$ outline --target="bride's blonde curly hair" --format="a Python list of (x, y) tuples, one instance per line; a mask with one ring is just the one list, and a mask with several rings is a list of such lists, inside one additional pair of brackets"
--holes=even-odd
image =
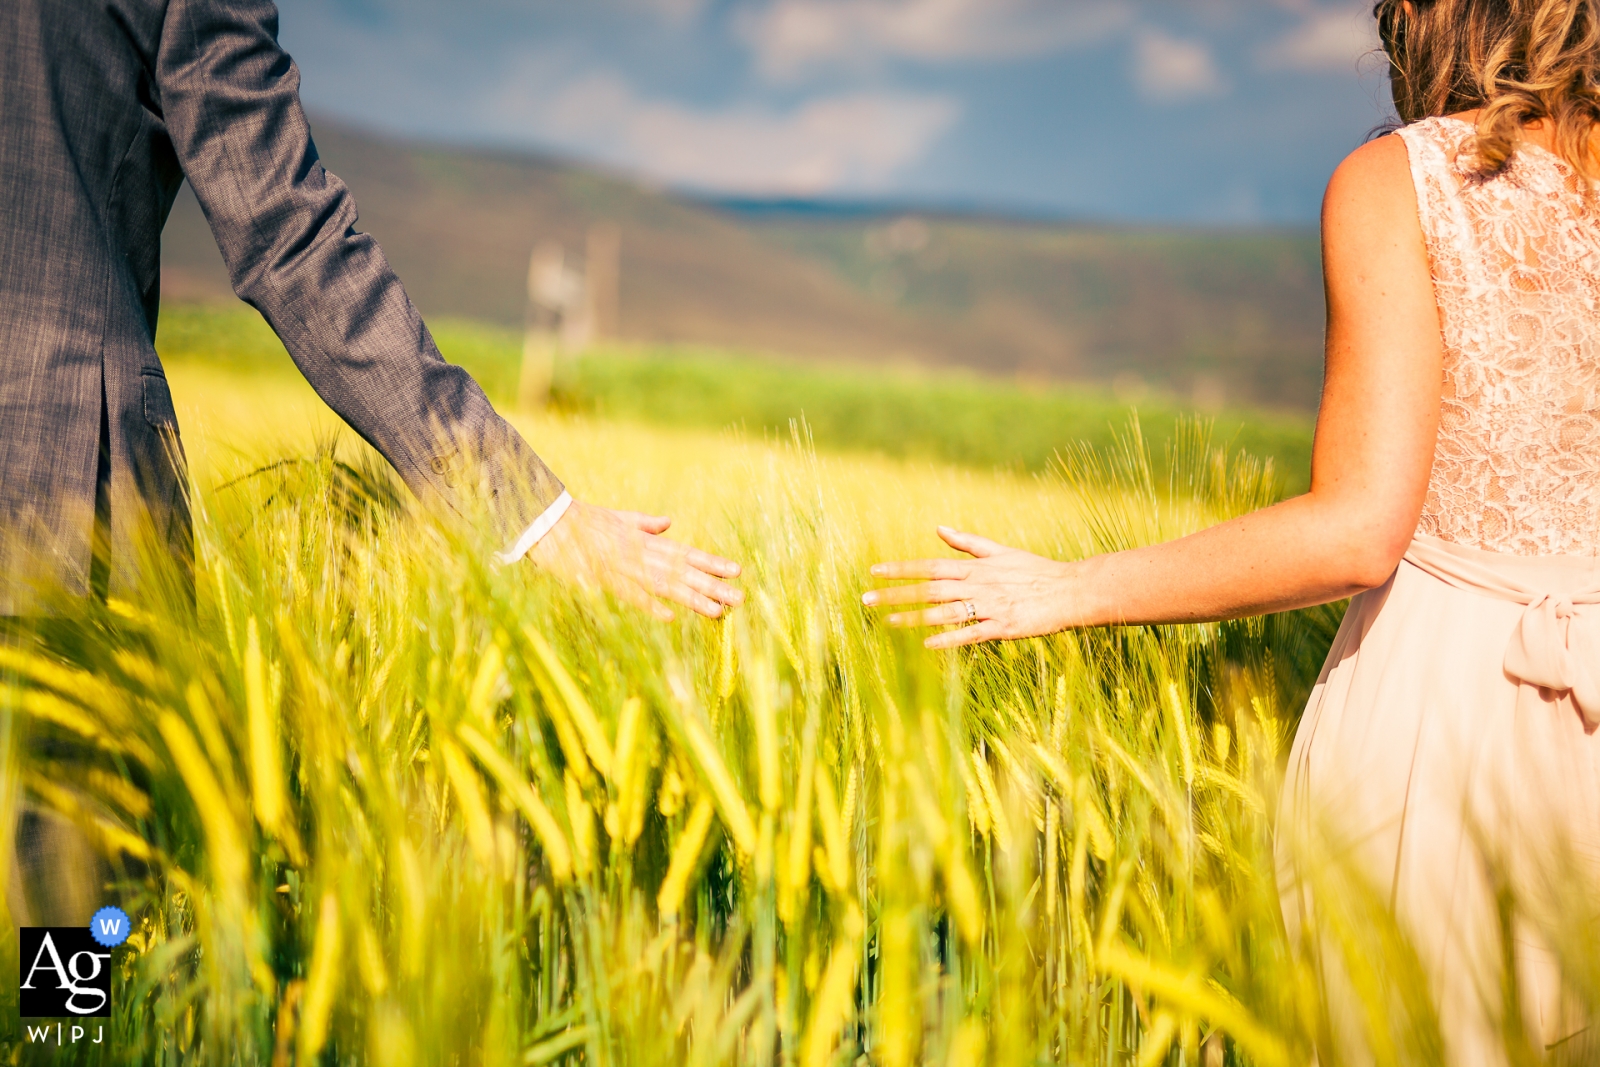
[(1600, 118), (1600, 0), (1377, 0), (1374, 10), (1384, 48), (1390, 60), (1394, 103), (1403, 122), (1481, 108), (1478, 126), (1478, 154), (1485, 173), (1498, 172), (1516, 151), (1525, 123), (1546, 119), (1553, 125), (1555, 149), (1581, 174), (1592, 181), (1600, 176), (1595, 155), (1595, 130)]

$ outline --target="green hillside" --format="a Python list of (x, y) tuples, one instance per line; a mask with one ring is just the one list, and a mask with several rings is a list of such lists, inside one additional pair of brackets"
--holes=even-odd
[[(549, 237), (577, 250), (592, 223), (614, 222), (622, 233), (622, 288), (618, 339), (655, 345), (704, 345), (796, 359), (955, 366), (1028, 381), (1115, 383), (1124, 400), (1153, 389), (1215, 411), (1237, 403), (1311, 411), (1319, 390), (1322, 301), (1316, 239), (1311, 233), (1150, 231), (964, 218), (751, 213), (690, 201), (602, 172), (534, 157), (393, 142), (318, 121), (318, 145), (328, 165), (356, 192), (364, 229), (378, 237), (423, 313), (512, 325), (522, 322), (527, 259), (534, 242)], [(163, 248), (166, 292), (181, 299), (227, 296), (227, 279), (199, 208), (186, 189), (170, 221)]]
[(894, 219), (753, 219), (755, 229), (780, 247), (830, 265), (835, 274), (860, 291), (946, 330), (952, 341), (984, 356), (978, 364), (1031, 375), (1120, 382), (1124, 396), (1150, 386), (1197, 398), (1204, 407), (1221, 408), (1231, 398), (1307, 409), (1315, 405), (1321, 380), (1322, 297), (1319, 241), (1304, 232), (1213, 232), (1120, 230), (902, 216)]

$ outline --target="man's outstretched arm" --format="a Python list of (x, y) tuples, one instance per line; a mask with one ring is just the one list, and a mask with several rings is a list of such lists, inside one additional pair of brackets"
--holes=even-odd
[[(497, 536), (514, 557), (530, 552), (528, 530), (566, 504), (562, 482), (496, 412), (468, 373), (444, 361), (375, 239), (356, 231), (357, 209), (345, 185), (321, 167), (298, 96), (299, 72), (277, 41), (277, 11), (271, 0), (170, 0), (156, 72), (159, 101), (175, 150), (215, 235), (237, 294), (266, 317), (311, 385), (351, 427), (385, 456), (412, 490), (430, 507), (470, 517), (485, 508)], [(712, 615), (741, 597), (721, 580), (738, 574), (735, 564), (657, 540), (664, 524), (578, 504), (562, 514), (531, 557), (541, 565), (631, 594), (663, 596)]]

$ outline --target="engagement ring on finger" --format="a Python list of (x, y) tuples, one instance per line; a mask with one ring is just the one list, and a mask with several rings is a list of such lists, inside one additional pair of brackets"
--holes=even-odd
[(966, 623), (969, 624), (976, 622), (978, 618), (978, 609), (973, 601), (968, 600), (963, 602), (966, 612)]

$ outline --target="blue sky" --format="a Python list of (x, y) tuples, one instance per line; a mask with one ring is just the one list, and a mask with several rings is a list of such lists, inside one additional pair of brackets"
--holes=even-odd
[(883, 199), (1054, 214), (1084, 219), (1208, 224), (1311, 223), (1333, 166), (1390, 114), (1383, 65), (1375, 55), (1369, 3), (1322, 0), (280, 0), (283, 41), (301, 65), (306, 102), (315, 112), (410, 136), (538, 150), (601, 163), (665, 186), (715, 194)]

